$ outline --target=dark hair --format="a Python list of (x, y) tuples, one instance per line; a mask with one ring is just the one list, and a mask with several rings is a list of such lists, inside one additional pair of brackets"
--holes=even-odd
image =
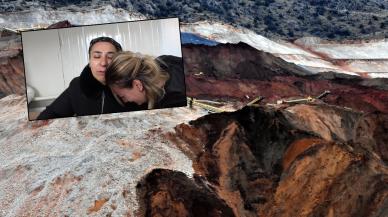
[(121, 46), (118, 42), (113, 39), (109, 37), (100, 37), (96, 38), (90, 41), (89, 50), (88, 52), (89, 54), (90, 55), (92, 47), (93, 47), (93, 45), (99, 42), (106, 42), (110, 43), (116, 48), (117, 52), (121, 52), (122, 51), (122, 47)]

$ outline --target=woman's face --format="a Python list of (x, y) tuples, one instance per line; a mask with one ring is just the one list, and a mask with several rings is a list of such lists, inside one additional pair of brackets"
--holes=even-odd
[(107, 42), (98, 42), (93, 45), (93, 46), (90, 53), (89, 64), (93, 77), (100, 82), (100, 83), (105, 84), (105, 74), (107, 66), (109, 65), (112, 60), (113, 55), (117, 52), (116, 48), (111, 43)]
[(133, 102), (139, 105), (143, 104), (143, 103), (147, 102), (146, 93), (144, 88), (140, 80), (136, 79), (132, 81), (132, 86), (131, 88), (125, 87), (125, 88), (114, 85), (111, 86), (111, 89), (115, 95), (116, 95), (120, 98), (122, 102), (126, 103), (129, 102)]

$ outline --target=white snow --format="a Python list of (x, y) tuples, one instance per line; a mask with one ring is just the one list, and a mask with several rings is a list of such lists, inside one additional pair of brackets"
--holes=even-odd
[(386, 38), (385, 40), (374, 42), (354, 44), (316, 44), (311, 47), (315, 51), (321, 52), (326, 54), (330, 57), (334, 59), (383, 59), (388, 60), (388, 41)]
[(290, 45), (286, 45), (275, 42), (253, 32), (253, 31), (246, 29), (238, 29), (233, 27), (229, 25), (219, 23), (199, 22), (201, 23), (187, 24), (181, 26), (181, 31), (195, 33), (207, 38), (213, 40), (223, 43), (234, 43), (243, 42), (248, 44), (259, 50), (271, 53), (280, 54), (299, 54), (314, 57), (314, 55), (303, 50), (295, 46)]
[(353, 68), (359, 72), (363, 72), (380, 73), (388, 73), (388, 60), (350, 60), (348, 63), (349, 66)]
[(368, 75), (372, 78), (388, 78), (388, 73), (368, 73)]

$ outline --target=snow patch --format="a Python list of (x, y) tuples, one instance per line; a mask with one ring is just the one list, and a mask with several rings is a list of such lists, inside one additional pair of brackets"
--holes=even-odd
[(185, 24), (181, 26), (181, 30), (187, 32), (195, 33), (207, 38), (213, 40), (217, 41), (221, 43), (236, 43), (243, 42), (248, 44), (259, 50), (271, 53), (282, 54), (298, 54), (315, 57), (316, 56), (297, 47), (282, 45), (284, 44), (277, 43), (253, 32), (253, 31), (244, 28), (238, 29), (226, 24), (217, 23), (199, 22), (200, 23), (189, 24)]

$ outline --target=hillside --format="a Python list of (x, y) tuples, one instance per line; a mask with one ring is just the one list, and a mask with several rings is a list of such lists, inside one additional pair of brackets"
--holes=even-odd
[(373, 40), (344, 40), (340, 41), (330, 40), (326, 40), (315, 37), (305, 37), (292, 41), (280, 40), (276, 40), (264, 37), (248, 29), (242, 28), (236, 28), (229, 25), (220, 23), (204, 21), (200, 22), (181, 25), (181, 31), (191, 33), (201, 37), (205, 40), (210, 40), (222, 43), (236, 43), (243, 42), (259, 50), (270, 53), (286, 61), (297, 65), (312, 73), (318, 73), (330, 71), (366, 77), (376, 78), (388, 77), (388, 64), (387, 60), (388, 56), (388, 43), (387, 39)]
[(97, 0), (89, 2), (65, 0), (45, 1), (10, 1), (0, 7), (0, 12), (5, 13), (24, 11), (32, 11), (38, 9), (46, 11), (53, 10), (68, 11), (72, 12), (93, 10), (107, 5), (130, 12), (138, 12), (149, 18), (178, 17), (184, 22), (209, 21), (216, 21), (240, 27), (245, 27), (267, 37), (273, 38), (292, 39), (309, 36), (313, 36), (328, 39), (383, 38), (388, 37), (388, 1), (378, 0), (348, 0), (344, 1), (324, 0), (292, 0), (288, 1), (282, 0), (240, 0), (236, 1), (230, 0), (212, 0), (208, 1), (202, 0), (191, 1), (187, 0), (156, 0), (134, 1), (110, 0), (112, 1)]

